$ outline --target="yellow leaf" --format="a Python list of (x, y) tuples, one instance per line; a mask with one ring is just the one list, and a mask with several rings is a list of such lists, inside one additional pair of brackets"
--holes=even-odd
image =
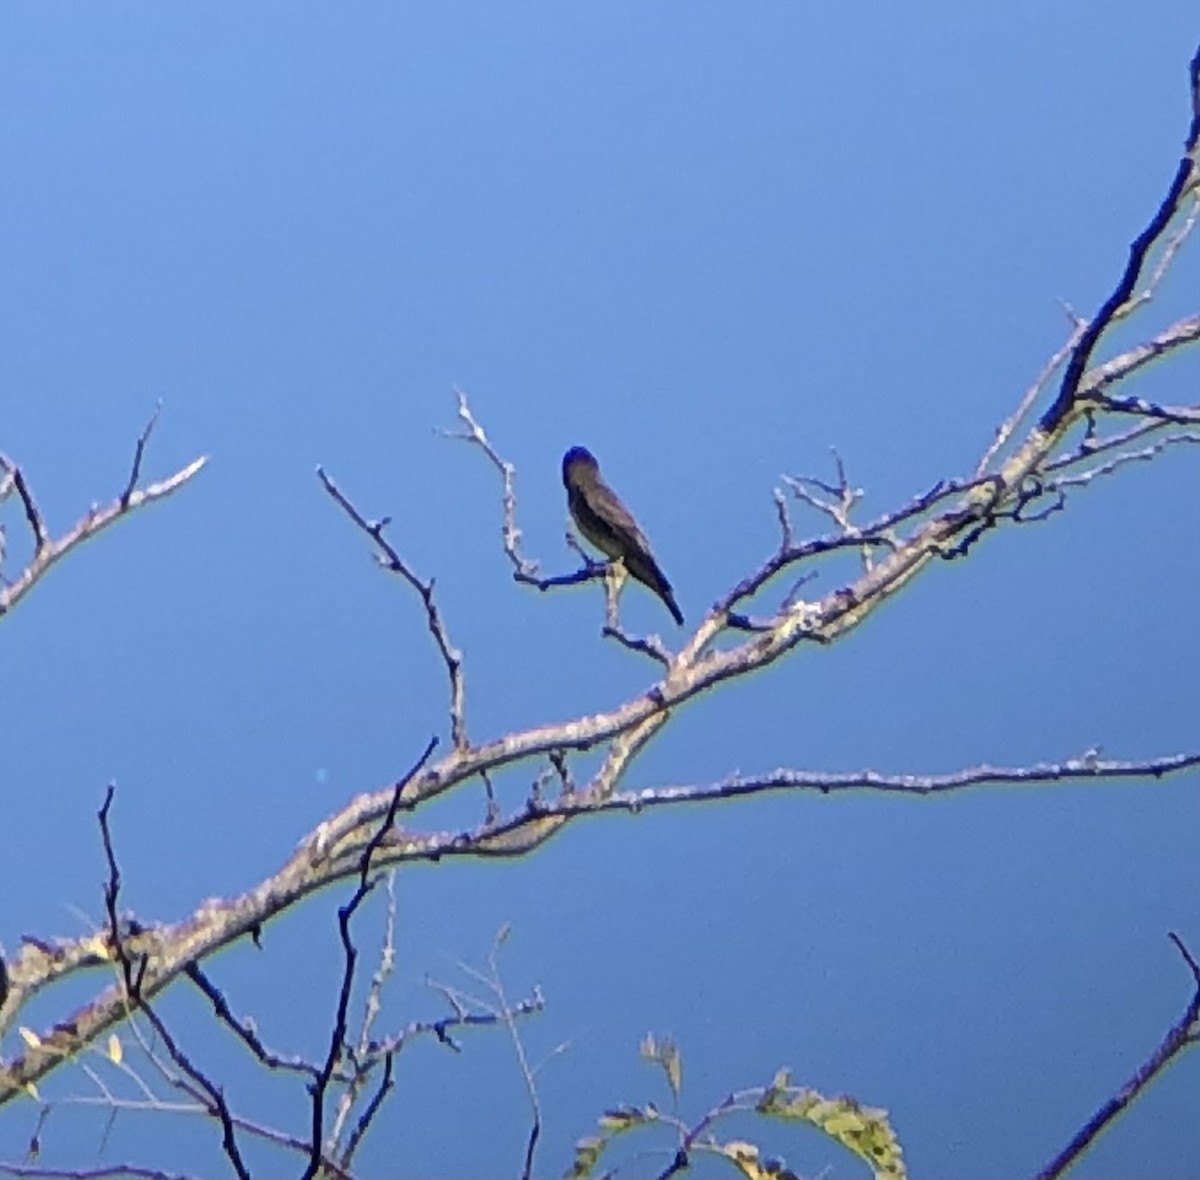
[(668, 1039), (664, 1041), (662, 1048), (662, 1060), (672, 1092), (677, 1098), (681, 1088), (681, 1056), (677, 1047), (673, 1041)]
[(118, 1036), (115, 1033), (110, 1035), (107, 1044), (107, 1055), (112, 1062), (118, 1064), (122, 1061), (123, 1053), (121, 1042)]
[(717, 1145), (717, 1150), (733, 1163), (745, 1180), (769, 1180), (769, 1173), (761, 1166), (759, 1151), (756, 1145), (743, 1141), (732, 1141), (723, 1145)]
[(112, 953), (106, 939), (99, 935), (92, 935), (83, 941), (82, 948), (85, 952), (105, 961), (112, 959)]
[(756, 1109), (761, 1113), (770, 1113), (778, 1106), (780, 1098), (789, 1086), (790, 1075), (788, 1069), (782, 1067), (775, 1075), (770, 1086), (766, 1088), (762, 1097), (756, 1105)]
[(40, 1096), (35, 1084), (31, 1082), (26, 1082), (23, 1088), (30, 1097), (36, 1101), (40, 1101)]
[(21, 1037), (30, 1048), (41, 1048), (41, 1041), (38, 1035), (30, 1029), (22, 1026), (18, 1030)]
[(578, 1141), (575, 1146), (575, 1154), (573, 1164), (568, 1176), (572, 1178), (582, 1178), (590, 1176), (607, 1140), (599, 1137), (588, 1137)]

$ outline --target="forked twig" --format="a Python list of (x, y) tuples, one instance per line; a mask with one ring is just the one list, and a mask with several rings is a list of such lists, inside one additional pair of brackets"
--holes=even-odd
[(450, 725), (452, 742), (455, 750), (465, 749), (468, 745), (465, 721), (465, 694), (462, 653), (452, 643), (434, 595), (434, 580), (426, 582), (419, 578), (384, 535), (384, 530), (390, 522), (389, 516), (373, 522), (365, 518), (322, 468), (317, 466), (317, 475), (326, 491), (360, 529), (365, 532), (377, 548), (377, 560), (388, 570), (399, 575), (418, 593), (425, 608), (427, 624), (447, 671), (450, 695)]
[(130, 476), (120, 494), (104, 507), (93, 506), (73, 527), (56, 539), (52, 538), (21, 467), (6, 456), (0, 455), (0, 467), (5, 483), (11, 485), (20, 499), (33, 541), (33, 555), (20, 573), (0, 588), (0, 617), (8, 612), (57, 561), (119, 519), (147, 504), (170, 495), (197, 474), (207, 461), (207, 456), (200, 456), (166, 478), (138, 487), (145, 450), (161, 409), (161, 402), (137, 440)]

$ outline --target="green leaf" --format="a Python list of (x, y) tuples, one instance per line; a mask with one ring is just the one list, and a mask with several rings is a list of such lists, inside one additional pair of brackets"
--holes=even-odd
[(601, 1154), (616, 1136), (635, 1128), (657, 1121), (658, 1113), (655, 1107), (648, 1104), (644, 1107), (622, 1106), (607, 1110), (599, 1119), (600, 1135), (585, 1137), (576, 1143), (572, 1167), (565, 1175), (573, 1180), (581, 1180), (591, 1175)]
[(876, 1180), (906, 1180), (907, 1175), (900, 1145), (891, 1127), (885, 1110), (862, 1106), (853, 1098), (845, 1096), (830, 1099), (809, 1088), (779, 1086), (780, 1075), (776, 1074), (775, 1084), (765, 1090), (757, 1106), (758, 1112), (786, 1119), (804, 1121), (818, 1128), (864, 1160), (872, 1167)]

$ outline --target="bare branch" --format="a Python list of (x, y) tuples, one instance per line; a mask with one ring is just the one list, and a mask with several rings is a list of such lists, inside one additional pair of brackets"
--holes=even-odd
[(220, 989), (212, 982), (196, 962), (185, 966), (184, 973), (209, 1000), (219, 1021), (227, 1027), (243, 1042), (258, 1061), (270, 1069), (296, 1073), (314, 1080), (318, 1072), (316, 1066), (297, 1057), (286, 1058), (268, 1049), (259, 1036), (251, 1020), (236, 1017)]
[(325, 1094), (347, 1043), (347, 1017), (358, 955), (350, 931), (350, 923), (357, 910), (375, 886), (371, 877), (372, 860), (394, 824), (403, 789), (428, 761), (438, 743), (433, 736), (408, 772), (393, 788), (391, 804), (384, 818), (363, 849), (359, 864), (359, 883), (349, 902), (338, 908), (339, 933), (344, 955), (344, 968), (329, 1049), (324, 1062), (310, 1086), (311, 1104), (311, 1154), (303, 1175), (304, 1180), (312, 1180), (321, 1170), (325, 1157), (323, 1150), (323, 1123)]
[(6, 473), (6, 483), (11, 482), (21, 500), (29, 527), (33, 535), (35, 557), (43, 552), (50, 540), (45, 524), (20, 467), (4, 456), (0, 455), (0, 465)]
[(0, 1173), (17, 1178), (28, 1177), (32, 1180), (127, 1180), (197, 1180), (185, 1173), (177, 1173), (125, 1163), (107, 1165), (88, 1169), (64, 1169), (48, 1168), (39, 1164), (24, 1165), (0, 1161)]
[[(810, 476), (785, 476), (784, 481), (796, 497), (835, 522), (842, 537), (857, 540), (861, 532), (850, 518), (850, 514), (864, 494), (862, 489), (851, 487), (847, 477), (844, 463), (837, 451), (833, 450), (838, 479), (837, 485), (832, 485)], [(861, 544), (860, 555), (864, 571), (869, 572), (872, 565), (872, 545), (879, 542), (874, 541)], [(824, 493), (829, 499), (821, 498), (812, 488)]]
[(537, 575), (538, 564), (520, 557), (518, 549), (522, 534), (516, 523), (515, 468), (513, 464), (503, 459), (494, 448), (481, 425), (475, 419), (470, 409), (464, 392), (456, 387), (455, 391), (458, 402), (458, 415), (466, 428), (461, 432), (442, 431), (444, 436), (477, 445), (496, 468), (502, 478), (502, 542), (504, 552), (514, 567), (514, 579), (534, 584), (544, 589), (549, 585), (563, 583), (549, 582), (544, 585)]
[(361, 1113), (349, 1138), (342, 1156), (342, 1167), (348, 1169), (370, 1126), (382, 1108), (383, 1103), (393, 1088), (394, 1053), (390, 1052), (385, 1055), (382, 1075), (373, 1095)]
[(516, 1010), (507, 997), (498, 963), (498, 953), (512, 930), (506, 924), (497, 934), (488, 957), (488, 970), (482, 973), (464, 963), (459, 963), (460, 968), (485, 986), (496, 999), (494, 1014), (508, 1029), (514, 1052), (530, 1104), (531, 1122), (522, 1168), (522, 1180), (531, 1180), (535, 1152), (541, 1129), (541, 1112), (534, 1071), (530, 1066), (515, 1018)]
[[(974, 473), (976, 478), (983, 475), (991, 461), (1011, 436), (1013, 432), (1029, 411), (1053, 374), (1078, 345), (1088, 326), (1087, 322), (1068, 309), (1072, 322), (1072, 330), (1066, 342), (1050, 358), (1022, 397), (1015, 411), (1000, 427), (995, 438), (980, 460)], [(1169, 240), (1147, 285), (1140, 293), (1129, 299), (1113, 312), (1113, 321), (1127, 317), (1152, 298), (1179, 250), (1193, 229), (1200, 211), (1200, 195), (1193, 198), (1190, 210), (1178, 232)]]
[(1084, 470), (1071, 473), (1049, 481), (1045, 485), (1046, 492), (1054, 492), (1070, 487), (1084, 487), (1095, 479), (1113, 473), (1131, 462), (1142, 462), (1152, 460), (1168, 447), (1182, 443), (1200, 443), (1200, 435), (1184, 433), (1166, 436), (1140, 449), (1122, 451), (1105, 461)]
[[(846, 534), (854, 534), (857, 530), (849, 519), (849, 513), (864, 494), (861, 489), (852, 488), (847, 477), (844, 463), (837, 451), (832, 449), (838, 476), (838, 483), (833, 485), (812, 476), (785, 476), (784, 481), (790, 488), (795, 496), (832, 520)], [(832, 498), (824, 500), (809, 488), (814, 488)]]
[(110, 784), (98, 816), (109, 873), (104, 892), (112, 951), (120, 967), (124, 996), (131, 1009), (140, 1010), (148, 1019), (176, 1065), (204, 1091), (209, 1101), (208, 1110), (220, 1123), (222, 1130), (222, 1145), (227, 1157), (241, 1180), (249, 1180), (250, 1174), (243, 1161), (237, 1144), (234, 1124), (222, 1090), (189, 1060), (141, 992), (141, 984), (147, 960), (139, 955), (137, 961), (126, 952), (124, 941), (124, 928), (128, 925), (120, 919), (116, 908), (122, 879), (115, 857), (108, 816), (116, 792)]
[(656, 635), (641, 637), (631, 635), (622, 628), (619, 618), (618, 605), (620, 591), (626, 579), (624, 563), (618, 560), (605, 566), (605, 623), (601, 631), (603, 637), (613, 639), (629, 650), (648, 656), (665, 667), (670, 667), (670, 657), (660, 638)]
[(1037, 1180), (1054, 1180), (1065, 1172), (1095, 1141), (1105, 1128), (1135, 1100), (1148, 1083), (1164, 1070), (1173, 1058), (1184, 1048), (1200, 1041), (1200, 966), (1176, 933), (1172, 932), (1169, 936), (1183, 957), (1191, 972), (1195, 989), (1192, 997), (1183, 1014), (1167, 1033), (1158, 1046), (1112, 1098), (1103, 1104), (1057, 1156), (1038, 1173)]
[(519, 855), (530, 838), (539, 844), (557, 829), (546, 824), (596, 812), (621, 811), (636, 813), (655, 807), (687, 804), (780, 791), (814, 791), (824, 795), (855, 790), (867, 790), (898, 794), (927, 795), (953, 792), (981, 786), (1027, 786), (1095, 780), (1128, 780), (1169, 777), (1200, 766), (1200, 752), (1140, 761), (1106, 760), (1093, 750), (1063, 762), (1011, 767), (982, 765), (938, 775), (888, 775), (872, 770), (844, 773), (819, 773), (782, 768), (756, 776), (733, 775), (711, 784), (652, 787), (626, 792), (609, 792), (593, 789), (564, 794), (555, 800), (526, 801), (523, 807), (488, 828), (466, 832), (426, 834), (420, 856), (433, 859), (457, 855)]
[(995, 437), (981, 457), (973, 473), (973, 478), (977, 479), (983, 476), (994, 458), (1009, 440), (1016, 429), (1025, 418), (1053, 375), (1079, 342), (1088, 324), (1071, 311), (1072, 329), (1065, 343), (1052, 354), (1020, 399), (1016, 408), (997, 430)]
[(1200, 406), (1163, 406), (1138, 397), (1129, 397), (1123, 398), (1105, 397), (1100, 401), (1104, 408), (1114, 413), (1131, 414), (1154, 419), (1165, 423), (1184, 424), (1200, 424)]
[(464, 749), (468, 744), (464, 713), (464, 680), (462, 668), (462, 653), (451, 644), (445, 624), (434, 598), (434, 581), (423, 582), (384, 536), (384, 530), (391, 520), (387, 516), (375, 522), (367, 520), (319, 465), (316, 473), (326, 491), (360, 529), (367, 534), (378, 550), (377, 559), (386, 569), (401, 576), (419, 595), (425, 608), (427, 625), (447, 669), (450, 694), (450, 725), (452, 742), (455, 749)]
[(1192, 231), (1200, 214), (1200, 192), (1193, 195), (1190, 209), (1180, 228), (1169, 240), (1164, 248), (1152, 275), (1144, 289), (1129, 300), (1114, 314), (1114, 319), (1127, 316), (1152, 299), (1180, 249)]
[(1172, 931), (1167, 935), (1184, 959), (1191, 972), (1198, 991), (1200, 991), (1200, 964), (1176, 932)]
[[(379, 960), (364, 1002), (358, 1041), (351, 1055), (356, 1067), (337, 1103), (337, 1110), (326, 1141), (326, 1151), (335, 1154), (348, 1118), (366, 1082), (373, 1061), (379, 1058), (371, 1052), (371, 1032), (382, 1008), (383, 987), (396, 963), (396, 873), (389, 873), (385, 883), (388, 893), (382, 945), (379, 949)], [(383, 1076), (366, 1107), (360, 1114), (341, 1157), (342, 1167), (348, 1169), (361, 1142), (392, 1089), (392, 1069), (395, 1063), (395, 1049), (383, 1054)]]
[(195, 475), (207, 463), (207, 456), (201, 456), (166, 478), (137, 488), (145, 448), (159, 413), (158, 408), (138, 439), (131, 475), (122, 492), (104, 508), (94, 506), (67, 532), (57, 539), (52, 539), (21, 468), (10, 459), (0, 455), (0, 468), (11, 481), (21, 501), (33, 539), (33, 555), (20, 573), (0, 589), (0, 617), (8, 612), (58, 560), (117, 520), (146, 504), (170, 495)]
[(120, 500), (123, 508), (128, 508), (130, 498), (133, 494), (139, 479), (146, 446), (153, 431), (161, 412), (162, 404), (160, 400), (137, 441), (129, 478), (125, 488), (121, 495)]
[[(453, 1051), (461, 1050), (451, 1031), (458, 1028), (479, 1027), (504, 1023), (504, 1018), (497, 1011), (468, 1011), (455, 1004), (453, 1015), (411, 1022), (398, 1032), (375, 1042), (369, 1032), (380, 1011), (380, 990), (394, 963), (395, 913), (393, 879), (388, 877), (389, 902), (381, 959), (372, 980), (364, 1007), (364, 1015), (356, 1046), (346, 1054), (348, 1062), (339, 1061), (329, 1080), (344, 1086), (324, 1149), (325, 1167), (336, 1157), (341, 1172), (348, 1172), (356, 1152), (385, 1099), (393, 1088), (394, 1057), (414, 1038), (432, 1035)], [(267, 1048), (250, 1020), (235, 1018), (224, 996), (196, 964), (190, 964), (185, 973), (210, 1000), (219, 1019), (233, 1031), (260, 1063), (271, 1069), (296, 1073), (316, 1083), (320, 1072), (318, 1065), (294, 1056), (288, 1058)], [(340, 1155), (337, 1146), (357, 1100), (380, 1061), (384, 1067), (369, 1102), (360, 1113)], [(510, 1006), (508, 1018), (517, 1019), (540, 1011), (544, 1003), (539, 992)], [(269, 1139), (310, 1156), (311, 1141), (272, 1133)], [(154, 1098), (135, 1073), (130, 1075), (146, 1095), (148, 1109), (164, 1109), (164, 1104)], [(108, 1093), (100, 1078), (88, 1072), (114, 1109), (129, 1106)], [(265, 1131), (234, 1114), (233, 1121), (237, 1127), (258, 1135)], [(203, 1106), (189, 1106), (189, 1110), (203, 1113)]]
[(1101, 760), (1093, 750), (1079, 758), (1057, 763), (1039, 763), (1022, 767), (977, 766), (938, 775), (888, 775), (872, 770), (844, 773), (820, 773), (781, 768), (759, 776), (736, 775), (709, 785), (647, 788), (598, 801), (563, 801), (546, 805), (542, 814), (578, 814), (586, 811), (619, 809), (637, 811), (654, 806), (785, 790), (815, 790), (822, 794), (863, 789), (894, 793), (925, 795), (951, 792), (977, 786), (1030, 785), (1089, 780), (1160, 778), (1200, 766), (1200, 753), (1184, 754), (1142, 761)]
[(1165, 356), (1177, 349), (1200, 341), (1200, 315), (1192, 315), (1178, 321), (1164, 329), (1148, 341), (1130, 348), (1091, 370), (1081, 383), (1079, 394), (1081, 400), (1096, 398), (1105, 390), (1148, 364)]
[[(1200, 116), (1194, 115), (1182, 158), (1166, 194), (1145, 228), (1131, 244), (1128, 261), (1122, 276), (1073, 349), (1055, 400), (1042, 416), (1038, 426), (1047, 433), (1056, 432), (1075, 407), (1090, 358), (1101, 337), (1124, 308), (1130, 304), (1148, 254), (1179, 211), (1184, 198), (1195, 183), (1197, 165), (1193, 157), (1200, 138)], [(1200, 59), (1200, 50), (1192, 62), (1190, 73), (1193, 107), (1197, 101), (1197, 63)]]
[[(863, 789), (923, 796), (988, 785), (1034, 785), (1085, 780), (1125, 780), (1166, 777), (1200, 765), (1200, 753), (1142, 761), (1101, 760), (1094, 750), (1062, 763), (1041, 763), (1025, 767), (980, 766), (942, 775), (887, 775), (871, 770), (842, 774), (822, 774), (785, 769), (758, 776), (732, 776), (715, 784), (649, 788), (628, 792), (614, 792), (613, 785), (628, 761), (630, 749), (617, 747), (587, 788), (552, 801), (530, 798), (520, 809), (492, 824), (457, 832), (394, 832), (380, 852), (380, 860), (389, 864), (413, 860), (437, 861), (455, 856), (516, 857), (545, 842), (572, 818), (602, 811), (640, 812), (651, 807), (700, 802), (782, 790), (809, 790), (824, 794)], [(624, 744), (641, 745), (653, 734), (652, 726), (620, 740)]]
[(1141, 441), (1147, 437), (1168, 427), (1172, 424), (1164, 420), (1140, 420), (1132, 426), (1103, 437), (1091, 428), (1074, 447), (1047, 460), (1041, 469), (1047, 474), (1068, 470), (1081, 463), (1093, 461), (1099, 456)]
[(780, 546), (782, 550), (790, 549), (794, 543), (794, 535), (787, 502), (780, 488), (774, 488), (772, 494), (777, 520), (780, 530)]

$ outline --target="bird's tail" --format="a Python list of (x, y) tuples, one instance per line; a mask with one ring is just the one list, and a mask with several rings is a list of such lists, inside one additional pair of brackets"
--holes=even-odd
[(649, 552), (644, 554), (634, 555), (632, 560), (628, 555), (623, 558), (628, 573), (649, 588), (660, 597), (679, 626), (684, 626), (684, 617), (674, 597), (673, 588)]
[(674, 597), (673, 592), (670, 586), (664, 583), (663, 587), (659, 588), (659, 594), (679, 626), (684, 626), (684, 617)]

